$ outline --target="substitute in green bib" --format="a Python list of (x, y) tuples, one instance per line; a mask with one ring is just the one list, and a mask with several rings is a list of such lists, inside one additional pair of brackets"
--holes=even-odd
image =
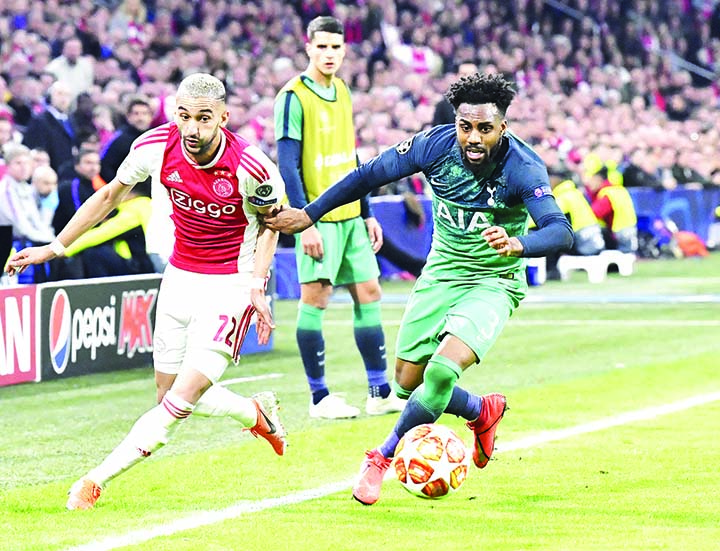
[[(367, 414), (374, 415), (401, 411), (405, 404), (391, 392), (386, 373), (385, 337), (381, 324), (379, 270), (375, 255), (382, 245), (382, 230), (370, 210), (367, 194), (356, 200), (333, 209), (299, 235), (296, 240), (296, 256), (301, 295), (298, 307), (296, 337), (311, 394), (309, 413), (311, 417), (332, 419), (357, 417), (361, 409), (347, 403), (341, 396), (330, 392), (325, 377), (325, 340), (323, 334), (323, 318), (334, 286), (346, 286), (354, 301), (353, 320), (355, 339), (364, 363), (369, 388), (365, 408)], [(306, 50), (309, 60), (307, 69), (284, 86), (276, 97), (274, 109), (275, 135), (278, 146), (279, 169), (285, 182), (290, 205), (297, 209), (318, 198), (358, 165), (355, 147), (355, 133), (350, 93), (344, 81), (336, 76), (345, 55), (344, 29), (342, 23), (333, 17), (317, 17), (308, 25)]]

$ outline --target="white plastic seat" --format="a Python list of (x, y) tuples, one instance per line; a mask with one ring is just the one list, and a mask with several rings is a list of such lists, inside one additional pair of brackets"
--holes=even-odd
[(602, 283), (606, 278), (609, 266), (612, 264), (617, 265), (619, 274), (623, 276), (627, 276), (632, 275), (636, 258), (635, 254), (631, 253), (625, 253), (615, 250), (605, 250), (597, 255), (585, 256), (563, 255), (559, 258), (557, 266), (562, 281), (568, 281), (571, 271), (578, 270), (583, 270), (587, 273), (589, 282), (594, 283)]
[(607, 259), (608, 265), (615, 264), (618, 268), (619, 274), (623, 276), (631, 276), (634, 270), (634, 264), (636, 260), (636, 255), (633, 253), (626, 253), (616, 250), (605, 250), (600, 253), (600, 256)]

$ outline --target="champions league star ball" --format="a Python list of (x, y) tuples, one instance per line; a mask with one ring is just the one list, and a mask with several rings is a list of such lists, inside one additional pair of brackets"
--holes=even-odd
[(405, 489), (416, 496), (431, 499), (439, 499), (457, 491), (466, 479), (471, 461), (471, 453), (457, 434), (448, 427), (437, 424), (424, 424), (411, 429), (400, 441), (396, 449), (394, 464), (396, 476)]

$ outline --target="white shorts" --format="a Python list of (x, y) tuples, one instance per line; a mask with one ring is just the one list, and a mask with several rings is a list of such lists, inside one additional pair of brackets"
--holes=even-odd
[(242, 344), (255, 312), (250, 300), (250, 274), (202, 274), (185, 271), (168, 264), (164, 273), (158, 297), (153, 345), (154, 370), (168, 374), (177, 374), (183, 369), (190, 368), (199, 371), (214, 383), (218, 381), (231, 361), (237, 363)]

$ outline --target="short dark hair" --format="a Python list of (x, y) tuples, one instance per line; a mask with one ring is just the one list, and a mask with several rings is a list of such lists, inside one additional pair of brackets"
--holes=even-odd
[(328, 16), (319, 16), (312, 20), (307, 27), (307, 37), (308, 41), (312, 41), (317, 32), (326, 32), (334, 34), (339, 34), (344, 36), (344, 28), (342, 23), (334, 17)]
[(136, 105), (141, 105), (147, 107), (150, 111), (152, 108), (149, 99), (139, 95), (137, 96), (131, 96), (127, 102), (125, 111), (128, 115)]
[(98, 154), (98, 150), (87, 148), (81, 148), (74, 154), (74, 165), (78, 165), (85, 156), (92, 154)]
[(502, 75), (478, 73), (461, 78), (452, 84), (444, 96), (456, 110), (463, 103), (477, 105), (490, 103), (496, 105), (502, 116), (504, 117), (510, 104), (514, 98), (516, 93), (512, 83), (506, 81)]

